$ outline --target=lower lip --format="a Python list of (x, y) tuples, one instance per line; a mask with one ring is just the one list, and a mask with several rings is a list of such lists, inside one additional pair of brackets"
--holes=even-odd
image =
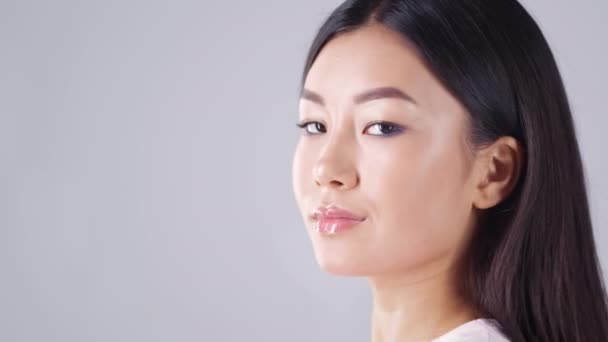
[(316, 221), (316, 231), (322, 234), (328, 235), (332, 235), (345, 232), (350, 230), (354, 228), (358, 224), (364, 221), (358, 220), (339, 218), (321, 218)]

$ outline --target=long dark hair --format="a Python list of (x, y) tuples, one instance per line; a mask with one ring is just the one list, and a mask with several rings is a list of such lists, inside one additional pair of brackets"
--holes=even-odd
[(502, 136), (512, 136), (520, 142), (525, 152), (526, 162), (516, 186), (509, 196), (498, 205), (485, 211), (469, 250), (467, 274), (463, 275), (463, 285), (470, 300), (481, 315), (498, 320), (504, 333), (513, 341), (608, 341), (608, 311), (605, 291), (595, 245), (582, 163), (569, 104), (560, 74), (549, 45), (534, 20), (516, 0), (348, 0), (335, 9), (320, 29), (312, 44), (306, 61), (302, 83), (320, 51), (327, 42), (340, 33), (355, 30), (370, 23), (380, 23), (400, 34), (418, 50), (428, 68), (467, 109), (470, 115), (471, 139), (475, 147), (490, 143)]

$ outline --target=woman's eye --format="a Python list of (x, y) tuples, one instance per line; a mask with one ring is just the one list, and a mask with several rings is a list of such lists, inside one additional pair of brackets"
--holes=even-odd
[(305, 130), (306, 134), (313, 135), (319, 134), (326, 133), (326, 129), (324, 125), (322, 123), (314, 121), (309, 121), (311, 122), (305, 122), (297, 124), (298, 127)]
[(377, 136), (388, 136), (397, 134), (402, 132), (404, 129), (402, 126), (388, 122), (377, 122), (372, 124), (371, 124), (365, 129), (364, 133)]

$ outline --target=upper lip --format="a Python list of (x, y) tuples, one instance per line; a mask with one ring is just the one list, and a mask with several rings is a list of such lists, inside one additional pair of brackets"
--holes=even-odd
[(313, 219), (325, 218), (342, 219), (347, 219), (351, 220), (364, 221), (365, 217), (358, 215), (339, 206), (334, 204), (326, 206), (318, 207), (312, 214)]

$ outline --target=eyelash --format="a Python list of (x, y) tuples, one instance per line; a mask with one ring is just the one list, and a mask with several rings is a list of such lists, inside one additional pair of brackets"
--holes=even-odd
[[(324, 133), (326, 133), (326, 129), (322, 123), (317, 121), (306, 121), (297, 124), (297, 127), (304, 130), (304, 135), (318, 135)], [(372, 136), (376, 136), (387, 137), (395, 135), (401, 133), (405, 130), (405, 127), (391, 122), (385, 121), (376, 121), (368, 124), (364, 130), (364, 132), (370, 128), (377, 125), (385, 125), (393, 128), (392, 132), (384, 134), (372, 134)], [(323, 131), (319, 133), (311, 133), (306, 129), (312, 124), (316, 125), (317, 131)], [(323, 127), (323, 129), (319, 129), (319, 125)]]

